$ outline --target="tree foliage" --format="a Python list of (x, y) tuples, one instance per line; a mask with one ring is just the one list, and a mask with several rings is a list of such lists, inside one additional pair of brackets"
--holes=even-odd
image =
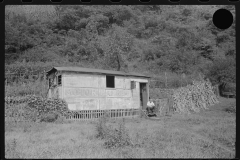
[[(101, 5), (90, 6), (58, 5), (54, 6), (7, 6), (5, 12), (5, 52), (7, 69), (25, 60), (28, 65), (33, 63), (37, 66), (45, 65), (49, 66), (57, 64), (79, 65), (84, 66), (127, 71), (147, 71), (153, 75), (165, 71), (179, 73), (191, 74), (197, 72), (202, 72), (215, 81), (234, 81), (235, 71), (235, 64), (234, 66), (236, 52), (235, 47), (236, 43), (235, 38), (235, 8), (232, 6), (217, 6), (213, 5), (197, 6), (162, 6), (158, 5), (110, 6)], [(223, 30), (216, 28), (212, 22), (212, 15), (219, 7), (228, 9), (234, 14), (234, 23), (229, 29)], [(227, 72), (228, 69), (234, 72)]]

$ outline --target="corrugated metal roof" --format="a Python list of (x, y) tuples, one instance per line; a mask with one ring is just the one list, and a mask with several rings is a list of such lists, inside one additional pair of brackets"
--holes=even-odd
[(128, 73), (121, 71), (114, 71), (110, 70), (96, 69), (89, 68), (75, 67), (54, 67), (50, 70), (46, 72), (49, 73), (53, 71), (53, 70), (62, 71), (69, 71), (73, 72), (86, 73), (91, 73), (106, 74), (117, 75), (130, 76), (145, 77), (150, 78), (150, 76), (148, 76), (141, 74), (133, 72), (128, 72)]

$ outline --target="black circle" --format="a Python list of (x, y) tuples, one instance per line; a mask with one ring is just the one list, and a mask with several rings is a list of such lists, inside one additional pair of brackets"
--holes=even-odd
[(218, 9), (213, 15), (213, 23), (217, 28), (222, 29), (226, 29), (230, 27), (232, 25), (233, 21), (233, 16), (231, 12), (229, 10), (225, 9)]

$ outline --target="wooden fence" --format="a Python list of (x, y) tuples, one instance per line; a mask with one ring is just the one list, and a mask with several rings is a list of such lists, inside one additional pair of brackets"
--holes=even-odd
[[(109, 118), (115, 118), (113, 119), (129, 117), (130, 118), (140, 117), (141, 115), (141, 109), (116, 109), (114, 110), (89, 110), (77, 111), (74, 115), (70, 117), (66, 117), (67, 120), (76, 120), (74, 121), (83, 120), (96, 120), (104, 116), (108, 117)], [(159, 114), (160, 115), (164, 115), (170, 112), (171, 110), (171, 103), (170, 99), (166, 98), (162, 99), (154, 99), (155, 107), (156, 105), (156, 110)]]
[(141, 111), (138, 109), (116, 109), (114, 110), (88, 110), (76, 111), (78, 112), (73, 115), (74, 116), (66, 117), (67, 120), (96, 120), (104, 116), (108, 117), (109, 118), (116, 118), (114, 119), (126, 117), (132, 118), (139, 117), (141, 115)]
[[(65, 118), (68, 120), (76, 120), (74, 121), (83, 120), (96, 120), (104, 116), (111, 118), (117, 119), (118, 118), (127, 118), (127, 117), (131, 118), (140, 117), (141, 115), (141, 109), (115, 109), (113, 110), (89, 110), (77, 111), (73, 116), (67, 117)], [(164, 115), (169, 112), (170, 112), (171, 108), (171, 106), (170, 99), (166, 98), (162, 99), (154, 99), (154, 102), (156, 107), (156, 111), (159, 112), (159, 115)]]
[[(141, 116), (141, 110), (140, 108), (138, 109), (123, 109), (103, 110), (89, 110), (75, 111), (75, 112), (73, 116), (65, 117), (67, 120), (96, 120), (104, 116), (111, 118), (119, 118), (126, 117), (133, 118)], [(171, 106), (170, 101), (170, 99), (166, 98), (162, 99), (154, 99), (154, 102), (156, 107), (156, 111), (161, 115), (163, 115), (170, 111)], [(5, 105), (13, 106), (17, 106), (28, 103), (27, 102), (29, 97), (28, 96), (30, 95), (24, 95), (26, 96), (10, 97), (5, 97)]]

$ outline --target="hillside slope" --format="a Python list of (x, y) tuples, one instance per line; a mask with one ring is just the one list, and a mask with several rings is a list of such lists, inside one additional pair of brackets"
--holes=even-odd
[[(161, 77), (165, 72), (169, 74), (186, 74), (187, 76), (202, 73), (210, 78), (214, 81), (227, 81), (216, 79), (220, 76), (229, 78), (226, 80), (235, 82), (235, 57), (236, 53), (235, 46), (235, 10), (234, 6), (172, 6), (148, 5), (140, 6), (136, 5), (132, 6), (58, 6), (34, 6), (7, 6), (5, 12), (5, 50), (6, 64), (5, 70), (12, 72), (23, 72), (27, 75), (30, 70), (39, 71), (47, 70), (54, 66), (77, 66), (106, 69), (132, 71), (143, 73), (155, 77)], [(213, 13), (220, 8), (227, 8), (234, 14), (234, 23), (228, 30), (220, 30), (213, 25), (212, 20)]]

